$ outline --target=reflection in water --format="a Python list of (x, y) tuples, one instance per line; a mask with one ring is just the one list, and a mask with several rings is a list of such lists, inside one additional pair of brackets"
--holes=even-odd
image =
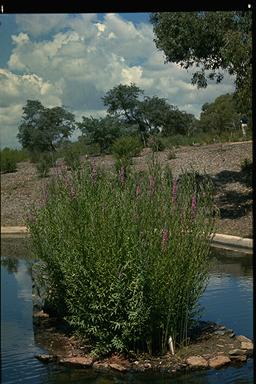
[[(80, 384), (84, 383), (93, 384), (133, 383), (140, 384), (150, 383), (155, 384), (163, 384), (167, 383), (178, 384), (184, 383), (199, 384), (247, 384), (253, 382), (253, 370), (252, 359), (240, 367), (230, 367), (219, 370), (214, 370), (180, 374), (171, 378), (167, 375), (123, 374), (112, 374), (104, 375), (91, 371), (77, 370), (51, 365), (45, 365), (34, 358), (35, 354), (47, 352), (35, 344), (32, 319), (32, 299), (31, 264), (24, 260), (15, 258), (2, 258), (1, 269), (1, 293), (2, 297), (1, 324), (2, 336), (1, 340), (2, 354), (2, 384), (18, 383), (49, 384)], [(252, 337), (252, 259), (248, 256), (240, 258), (222, 258), (218, 255), (215, 257), (208, 286), (200, 302), (205, 308), (203, 319), (219, 322), (233, 329), (237, 333)]]

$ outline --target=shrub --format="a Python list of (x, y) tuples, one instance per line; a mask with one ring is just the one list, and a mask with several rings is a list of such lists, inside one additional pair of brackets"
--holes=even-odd
[(1, 172), (4, 173), (8, 173), (15, 172), (17, 169), (17, 163), (15, 157), (12, 156), (11, 153), (6, 153), (8, 152), (3, 153), (2, 151), (1, 156)]
[(7, 147), (2, 150), (1, 151), (1, 172), (5, 173), (10, 172), (15, 172), (17, 169), (17, 163), (28, 159), (28, 154), (25, 150), (13, 149)]
[(65, 150), (64, 159), (65, 164), (71, 169), (76, 170), (74, 169), (79, 169), (81, 165), (80, 160), (80, 153), (79, 149), (75, 148), (72, 148), (71, 146), (67, 146)]
[(164, 141), (159, 137), (151, 135), (148, 139), (147, 144), (149, 148), (151, 148), (153, 152), (161, 151), (164, 150), (165, 146), (164, 145)]
[(148, 351), (154, 353), (166, 351), (168, 336), (172, 336), (176, 346), (187, 341), (187, 331), (198, 316), (198, 299), (204, 290), (207, 282), (209, 263), (208, 257), (210, 246), (208, 236), (213, 231), (211, 210), (212, 204), (212, 194), (210, 182), (205, 183), (203, 191), (195, 187), (194, 177), (183, 176), (178, 182), (173, 178), (169, 169), (163, 171), (158, 164), (151, 164), (148, 171), (138, 173), (130, 172), (125, 178), (120, 174), (107, 173), (98, 168), (93, 163), (78, 172), (60, 175), (50, 184), (48, 197), (44, 206), (32, 212), (27, 224), (29, 228), (35, 255), (44, 262), (48, 277), (47, 290), (47, 304), (54, 314), (65, 318), (79, 334), (89, 339), (94, 353), (102, 355), (112, 352)]
[(137, 136), (123, 136), (115, 140), (115, 141), (112, 146), (112, 153), (116, 159), (128, 159), (139, 155), (143, 147), (143, 146), (140, 140)]
[(48, 153), (43, 153), (45, 154), (41, 154), (37, 163), (36, 162), (36, 167), (39, 177), (42, 178), (47, 177), (49, 174), (50, 169), (55, 163), (55, 162), (52, 157), (52, 155)]
[(173, 147), (169, 148), (168, 151), (167, 156), (168, 160), (175, 159), (176, 157), (175, 148)]

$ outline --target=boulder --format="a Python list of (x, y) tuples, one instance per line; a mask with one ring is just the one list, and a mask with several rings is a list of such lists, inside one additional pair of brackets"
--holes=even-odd
[(247, 350), (248, 351), (252, 351), (253, 349), (253, 344), (250, 340), (250, 342), (242, 341), (241, 344), (241, 349)]
[(57, 357), (53, 355), (45, 354), (38, 354), (40, 355), (35, 355), (35, 359), (36, 358), (40, 361), (47, 363), (54, 361), (58, 360), (57, 359)]
[(252, 343), (252, 340), (242, 335), (240, 335), (236, 337), (238, 341), (243, 342), (248, 342)]
[(241, 355), (233, 356), (235, 355), (231, 356), (230, 357), (232, 361), (245, 362), (247, 359), (247, 357), (243, 355)]
[(109, 364), (106, 362), (97, 361), (93, 363), (93, 368), (99, 370), (105, 370), (109, 369)]
[(208, 363), (206, 359), (201, 356), (190, 356), (190, 357), (186, 359), (186, 363), (192, 368), (204, 368), (208, 367)]
[(93, 364), (93, 359), (89, 357), (83, 356), (78, 356), (74, 357), (68, 357), (60, 359), (59, 362), (60, 364), (68, 366), (74, 366), (78, 367), (87, 368), (91, 367)]
[(241, 349), (234, 349), (232, 350), (231, 350), (227, 353), (231, 356), (245, 355), (246, 353), (246, 351)]
[(209, 366), (214, 369), (219, 368), (225, 365), (230, 363), (231, 361), (231, 359), (227, 356), (226, 355), (220, 356), (221, 355), (214, 357), (209, 360)]
[(122, 365), (114, 363), (110, 363), (112, 364), (109, 364), (109, 367), (120, 372), (124, 372), (127, 371), (127, 368)]

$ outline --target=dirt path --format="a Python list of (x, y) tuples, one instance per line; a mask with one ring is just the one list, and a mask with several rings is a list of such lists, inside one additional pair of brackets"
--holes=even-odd
[[(176, 158), (168, 160), (168, 150), (158, 153), (158, 161), (163, 165), (167, 164), (171, 167), (174, 177), (177, 177), (182, 170), (188, 170), (192, 168), (199, 172), (205, 172), (213, 178), (216, 186), (215, 202), (220, 210), (220, 219), (217, 220), (217, 232), (237, 236), (252, 237), (252, 183), (246, 179), (246, 175), (241, 170), (241, 164), (245, 159), (252, 160), (252, 141), (231, 143), (181, 147), (176, 150)], [(25, 224), (26, 216), (26, 212), (33, 203), (39, 206), (42, 194), (42, 189), (50, 179), (38, 179), (35, 166), (28, 162), (18, 163), (18, 169), (16, 173), (5, 174), (1, 175), (1, 226), (9, 225), (13, 226)], [(149, 150), (145, 149), (142, 156), (134, 159), (134, 164), (137, 169), (144, 169), (147, 165), (147, 160), (149, 156)], [(100, 163), (107, 167), (112, 167), (114, 163), (112, 156), (108, 155), (103, 157), (94, 157), (96, 163)], [(51, 178), (56, 173), (56, 169), (51, 169)]]

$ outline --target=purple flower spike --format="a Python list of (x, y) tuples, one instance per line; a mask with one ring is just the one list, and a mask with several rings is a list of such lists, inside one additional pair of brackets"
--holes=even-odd
[(125, 180), (125, 168), (126, 167), (122, 166), (119, 172), (119, 178), (122, 185), (124, 184)]
[(168, 249), (167, 248), (169, 237), (169, 233), (168, 229), (163, 229), (162, 234), (162, 249), (164, 250)]
[(140, 185), (137, 185), (136, 188), (136, 197), (138, 197), (141, 193), (141, 189)]
[(97, 177), (97, 170), (95, 160), (93, 160), (91, 164), (91, 175), (93, 183), (94, 184), (95, 184)]
[(155, 190), (155, 177), (151, 175), (150, 174), (149, 179), (150, 195), (151, 196), (154, 194)]
[(177, 194), (177, 181), (175, 178), (173, 182), (172, 195), (172, 201), (175, 205)]
[(197, 204), (195, 195), (193, 195), (192, 198), (191, 211), (192, 217), (194, 220), (196, 213), (196, 208)]

